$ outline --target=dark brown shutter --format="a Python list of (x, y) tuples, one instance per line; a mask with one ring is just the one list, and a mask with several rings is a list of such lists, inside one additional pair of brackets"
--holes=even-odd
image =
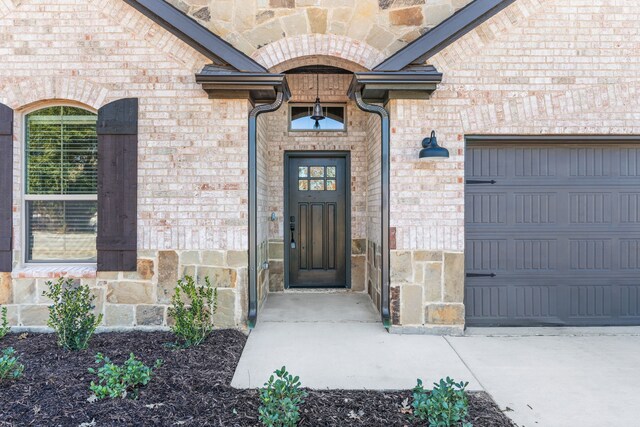
[(138, 99), (130, 98), (115, 101), (106, 105), (99, 110), (97, 127), (98, 139), (98, 220), (97, 243), (98, 257), (97, 261), (98, 271), (135, 271), (137, 262), (137, 185)]
[(12, 268), (12, 220), (13, 190), (13, 110), (7, 106), (0, 103), (0, 272), (11, 272)]

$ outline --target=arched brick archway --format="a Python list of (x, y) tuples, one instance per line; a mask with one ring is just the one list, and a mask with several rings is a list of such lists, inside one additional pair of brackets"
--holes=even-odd
[[(363, 42), (343, 36), (313, 34), (315, 35), (303, 35), (285, 38), (264, 46), (253, 54), (252, 58), (267, 68), (277, 71), (284, 70), (280, 65), (296, 59), (312, 57), (330, 57), (338, 61), (345, 61), (342, 67), (353, 71), (370, 70), (384, 59), (384, 55), (378, 50)], [(348, 64), (350, 68), (343, 66)]]

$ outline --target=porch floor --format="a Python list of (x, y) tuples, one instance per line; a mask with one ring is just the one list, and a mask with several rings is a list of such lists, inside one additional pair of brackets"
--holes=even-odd
[(271, 294), (260, 312), (257, 327), (251, 332), (231, 385), (238, 388), (261, 387), (273, 371), (285, 365), (291, 373), (300, 376), (304, 386), (316, 389), (328, 388), (341, 389), (409, 389), (416, 385), (416, 377), (421, 377), (427, 384), (447, 376), (470, 382), (470, 390), (481, 390), (479, 384), (446, 340), (438, 336), (388, 334), (382, 325), (368, 295), (344, 292), (314, 292), (304, 291)]

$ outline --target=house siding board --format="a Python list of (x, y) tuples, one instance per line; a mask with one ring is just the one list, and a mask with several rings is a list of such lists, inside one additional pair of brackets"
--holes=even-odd
[(12, 268), (12, 236), (13, 214), (12, 206), (13, 202), (13, 121), (14, 115), (13, 110), (4, 104), (0, 104), (0, 272), (11, 272)]

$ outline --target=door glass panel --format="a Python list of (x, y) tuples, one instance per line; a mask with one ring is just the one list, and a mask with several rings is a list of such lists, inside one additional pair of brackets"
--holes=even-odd
[(298, 177), (300, 178), (304, 178), (308, 177), (308, 167), (304, 166), (305, 167), (299, 167), (298, 170)]
[(326, 190), (329, 191), (336, 191), (336, 180), (330, 179), (329, 178), (326, 182)]
[(335, 178), (336, 176), (336, 167), (334, 166), (328, 166), (326, 169), (327, 177), (330, 178)]
[(325, 189), (324, 182), (325, 184), (324, 180), (320, 179), (321, 180), (311, 180), (310, 183), (310, 189), (313, 191), (322, 191)]
[(314, 166), (310, 168), (311, 177), (316, 178), (320, 178), (324, 177), (324, 167), (320, 166), (321, 167)]
[(307, 180), (299, 180), (299, 190), (302, 191), (307, 191), (309, 188), (309, 181)]

